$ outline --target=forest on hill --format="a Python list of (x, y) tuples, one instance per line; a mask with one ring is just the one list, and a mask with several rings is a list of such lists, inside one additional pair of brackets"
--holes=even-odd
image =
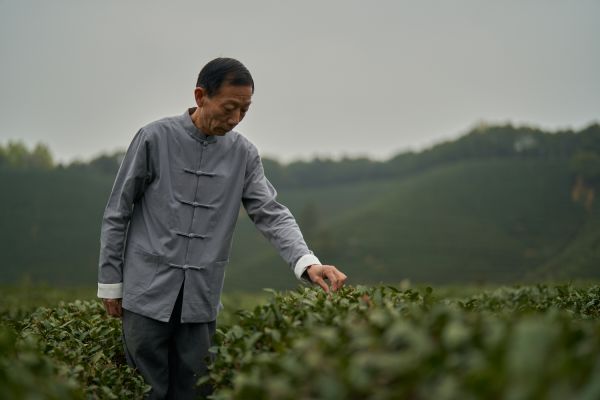
[[(386, 161), (376, 161), (365, 158), (322, 159), (283, 164), (273, 159), (263, 158), (267, 176), (278, 190), (280, 200), (290, 208), (296, 217), (310, 246), (323, 262), (337, 265), (349, 274), (353, 283), (397, 282), (404, 279), (422, 282), (448, 283), (465, 282), (507, 282), (542, 279), (574, 279), (599, 278), (600, 252), (600, 207), (596, 198), (600, 185), (600, 125), (593, 124), (581, 130), (548, 132), (529, 127), (479, 125), (458, 139), (441, 143), (423, 151), (401, 153)], [(9, 283), (27, 279), (58, 284), (91, 284), (95, 283), (101, 218), (123, 152), (101, 155), (91, 160), (60, 164), (55, 163), (49, 149), (41, 143), (31, 150), (19, 142), (10, 142), (0, 147), (0, 250), (3, 255), (0, 282)], [(225, 290), (255, 290), (263, 287), (288, 288), (296, 284), (292, 272), (241, 212), (225, 286)]]

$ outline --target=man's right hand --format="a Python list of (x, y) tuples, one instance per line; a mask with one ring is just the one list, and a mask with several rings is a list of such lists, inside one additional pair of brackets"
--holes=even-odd
[(122, 317), (122, 299), (102, 299), (105, 308), (108, 314), (113, 317), (118, 318)]

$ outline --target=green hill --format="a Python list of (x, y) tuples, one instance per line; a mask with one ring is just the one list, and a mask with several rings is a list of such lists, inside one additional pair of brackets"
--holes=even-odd
[(0, 282), (7, 283), (18, 281), (27, 277), (35, 281), (66, 284), (89, 284), (96, 280), (96, 267), (98, 259), (100, 225), (103, 212), (112, 184), (113, 177), (88, 172), (64, 170), (12, 170), (0, 169), (0, 184), (3, 189), (0, 193), (0, 249), (1, 259)]
[(578, 228), (572, 239), (566, 242), (557, 252), (557, 254), (531, 273), (530, 277), (533, 279), (556, 279), (561, 280), (580, 279), (598, 279), (600, 276), (600, 206), (596, 203), (586, 214), (585, 220)]
[[(349, 275), (352, 283), (397, 282), (405, 278), (421, 282), (505, 282), (528, 279), (600, 278), (600, 208), (593, 195), (600, 185), (600, 125), (592, 125), (579, 132), (546, 133), (529, 128), (499, 127), (478, 128), (455, 141), (442, 143), (420, 153), (403, 153), (383, 163), (366, 159), (320, 160), (284, 165), (265, 159), (267, 174), (280, 192), (279, 199), (293, 211), (310, 245), (323, 262), (337, 265)], [(95, 284), (101, 219), (121, 154), (101, 156), (90, 162), (55, 167), (47, 151), (31, 152), (14, 144), (0, 151), (0, 252), (2, 256), (0, 283), (11, 283), (29, 276), (30, 280), (64, 284)], [(294, 287), (296, 282), (290, 270), (242, 212), (234, 239), (233, 253), (225, 284), (226, 290)], [(587, 204), (573, 201), (571, 196), (576, 182), (585, 182)]]
[[(492, 159), (461, 162), (401, 180), (345, 187), (343, 192), (334, 187), (326, 190), (311, 190), (288, 195), (321, 206), (324, 217), (319, 233), (313, 235), (315, 250), (322, 260), (342, 267), (354, 283), (397, 282), (403, 279), (440, 283), (473, 281), (484, 282), (506, 282), (524, 279), (532, 271), (556, 257), (564, 247), (569, 245), (587, 222), (585, 210), (570, 200), (572, 176), (564, 162), (543, 160), (516, 160)], [(245, 263), (235, 257), (228, 276), (231, 283), (262, 286), (276, 276), (283, 280), (286, 268), (273, 251), (257, 240), (253, 245), (254, 260)], [(345, 202), (354, 200), (356, 205), (350, 214), (342, 210), (330, 213), (337, 198)], [(236, 240), (243, 241), (248, 235), (241, 230)], [(280, 264), (283, 273), (273, 268), (272, 264)]]

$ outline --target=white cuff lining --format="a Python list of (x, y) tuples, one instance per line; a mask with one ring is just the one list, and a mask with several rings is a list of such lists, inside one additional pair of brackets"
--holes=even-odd
[(302, 274), (304, 273), (308, 266), (316, 264), (320, 265), (321, 263), (317, 257), (313, 254), (306, 254), (299, 259), (296, 264), (294, 268), (294, 272), (298, 280), (302, 280)]
[(98, 283), (98, 290), (97, 297), (100, 298), (111, 299), (122, 298), (122, 292), (123, 292), (122, 288), (123, 284), (121, 283), (108, 284)]

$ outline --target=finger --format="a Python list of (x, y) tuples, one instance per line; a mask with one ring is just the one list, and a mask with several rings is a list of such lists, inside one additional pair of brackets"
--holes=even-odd
[(120, 305), (120, 300), (118, 299), (105, 299), (105, 303), (108, 315), (112, 317), (116, 317), (120, 316), (120, 309), (119, 311)]
[(329, 292), (329, 288), (325, 282), (321, 277), (317, 277), (314, 279), (314, 283), (318, 284), (325, 292)]
[(347, 278), (347, 276), (343, 273), (340, 271), (336, 269), (336, 273), (338, 277), (338, 286), (341, 287), (343, 286)]
[(337, 291), (338, 287), (338, 280), (337, 276), (335, 272), (332, 268), (328, 268), (326, 269), (325, 269), (324, 273), (329, 281), (330, 281), (331, 285), (333, 291)]
[(116, 317), (122, 317), (122, 305), (120, 300), (116, 303), (115, 307), (116, 311)]
[(103, 301), (104, 307), (108, 315), (112, 314), (111, 313), (111, 304), (109, 300), (107, 299), (103, 299)]
[(328, 271), (327, 276), (327, 277), (333, 284), (334, 282), (333, 289), (334, 291), (338, 290), (343, 286), (345, 281), (348, 277), (334, 266), (330, 266), (329, 270), (335, 277), (336, 278), (332, 278), (330, 273)]
[(116, 312), (115, 306), (115, 302), (114, 301), (110, 301), (109, 304), (109, 315), (113, 317), (115, 316)]

